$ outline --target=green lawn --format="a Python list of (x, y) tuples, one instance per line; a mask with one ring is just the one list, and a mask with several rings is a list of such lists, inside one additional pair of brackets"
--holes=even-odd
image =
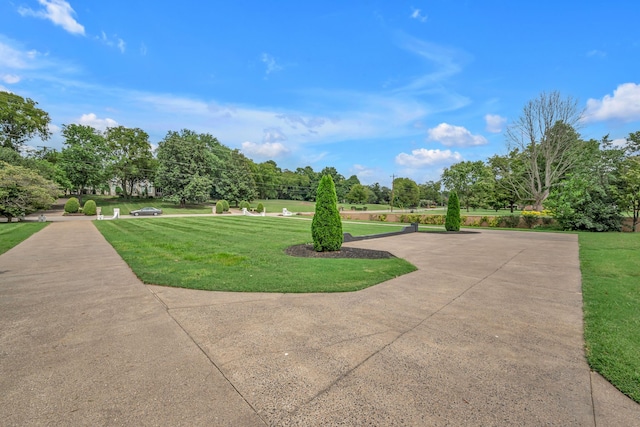
[(640, 403), (640, 233), (580, 233), (579, 238), (583, 291), (586, 347), (588, 361), (592, 368), (600, 373), (625, 394)]
[(20, 223), (4, 223), (0, 224), (0, 254), (2, 254), (45, 227), (47, 223), (18, 222)]
[[(195, 217), (142, 219), (134, 221), (96, 221), (95, 225), (144, 283), (208, 290), (259, 292), (334, 292), (359, 290), (415, 270), (414, 266), (404, 260), (396, 258), (378, 260), (299, 258), (287, 256), (283, 250), (291, 245), (311, 242), (310, 222), (291, 218), (230, 216), (226, 217)], [(373, 224), (344, 224), (344, 231), (359, 235), (393, 231), (391, 227)]]
[(165, 214), (179, 214), (183, 213), (196, 214), (212, 214), (212, 204), (188, 205), (184, 208), (172, 203), (162, 201), (162, 199), (148, 199), (138, 198), (126, 199), (117, 197), (88, 195), (83, 195), (83, 204), (88, 200), (94, 200), (97, 206), (102, 209), (102, 214), (106, 216), (113, 216), (113, 208), (120, 208), (120, 215), (128, 215), (131, 210), (135, 210), (147, 206), (152, 206), (162, 209)]

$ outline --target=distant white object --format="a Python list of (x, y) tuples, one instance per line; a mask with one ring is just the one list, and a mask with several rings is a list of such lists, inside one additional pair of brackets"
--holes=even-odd
[(46, 222), (46, 216), (44, 214), (40, 214), (38, 218), (38, 222)]
[(266, 216), (266, 210), (262, 210), (264, 211), (258, 214), (255, 214), (248, 211), (247, 208), (242, 208), (242, 211), (243, 215), (250, 216)]
[(114, 208), (114, 214), (112, 219), (116, 219), (120, 217), (120, 209), (118, 208)]
[(283, 208), (282, 215), (285, 216), (291, 216), (293, 215), (289, 210), (288, 212), (287, 208)]

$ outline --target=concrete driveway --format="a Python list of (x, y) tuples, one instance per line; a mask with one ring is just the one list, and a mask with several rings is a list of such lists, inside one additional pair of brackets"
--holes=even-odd
[(420, 270), (359, 292), (334, 294), (248, 294), (198, 291), (142, 285), (89, 221), (56, 222), (0, 257), (0, 417), (5, 425), (397, 425), (432, 426), (489, 425), (640, 426), (640, 407), (589, 370), (584, 357), (577, 236), (560, 234), (486, 231), (460, 235), (422, 233), (352, 243), (348, 245), (389, 251), (414, 263)]

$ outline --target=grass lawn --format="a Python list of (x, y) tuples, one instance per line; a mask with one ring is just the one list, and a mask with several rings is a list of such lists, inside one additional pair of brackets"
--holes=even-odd
[(591, 367), (600, 373), (625, 394), (640, 403), (640, 233), (580, 233), (579, 238), (583, 291), (586, 347), (588, 361)]
[[(204, 217), (162, 218), (95, 222), (96, 226), (144, 283), (207, 290), (259, 292), (334, 292), (359, 290), (415, 270), (413, 265), (404, 260), (396, 258), (379, 260), (299, 258), (286, 255), (283, 250), (291, 245), (311, 242), (310, 222), (291, 218), (234, 216), (224, 217)], [(371, 224), (344, 224), (344, 231), (359, 235), (393, 231), (391, 227)]]
[(4, 253), (29, 237), (33, 234), (39, 231), (45, 227), (48, 223), (42, 223), (20, 222), (18, 223), (4, 223), (0, 224), (0, 254)]

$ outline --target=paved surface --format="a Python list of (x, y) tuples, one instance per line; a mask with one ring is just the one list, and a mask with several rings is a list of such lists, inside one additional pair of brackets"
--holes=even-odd
[(418, 271), (355, 293), (298, 295), (207, 292), (142, 285), (89, 221), (55, 222), (0, 257), (0, 419), (3, 425), (216, 425), (227, 426), (292, 425), (395, 425), (436, 426), (489, 425), (640, 426), (640, 408), (587, 367), (583, 352), (581, 298), (576, 235), (487, 231), (473, 234), (416, 234), (353, 243), (349, 245), (387, 250), (416, 264)]

